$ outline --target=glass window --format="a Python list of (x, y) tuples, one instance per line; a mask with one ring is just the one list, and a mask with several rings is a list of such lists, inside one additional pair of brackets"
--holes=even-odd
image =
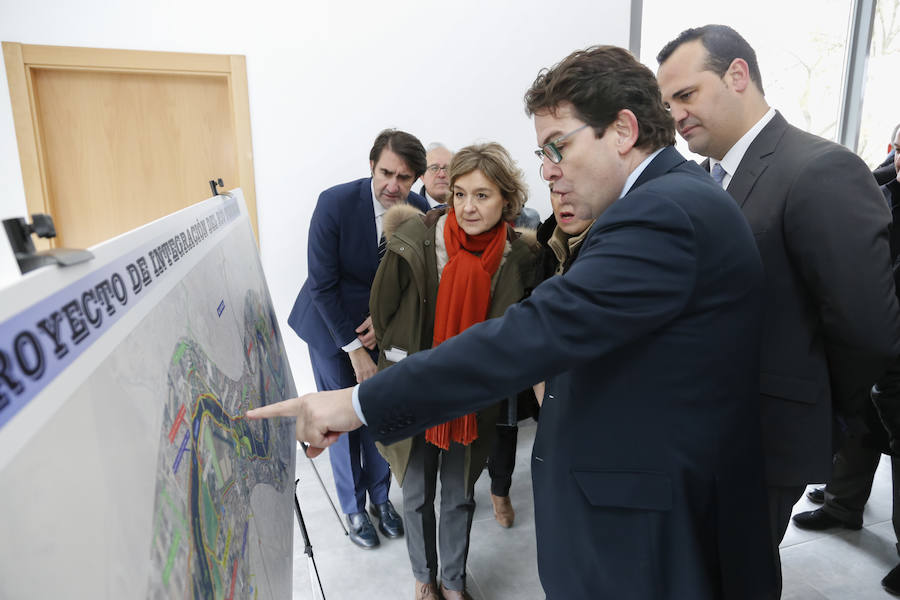
[(885, 159), (893, 130), (900, 122), (900, 103), (898, 97), (900, 70), (900, 0), (877, 0), (873, 33), (866, 69), (866, 81), (863, 93), (862, 117), (857, 152), (871, 167), (875, 167)]
[[(738, 31), (756, 51), (768, 104), (779, 110), (791, 124), (826, 138), (834, 140), (837, 130), (846, 42), (852, 3), (842, 0), (759, 0), (747, 3), (712, 3), (707, 0), (683, 0), (677, 3), (658, 0), (644, 0), (641, 39), (641, 61), (657, 72), (656, 54), (663, 46), (685, 29), (712, 23), (726, 24)], [(687, 150), (687, 145), (678, 136), (678, 148), (684, 155), (698, 158)]]

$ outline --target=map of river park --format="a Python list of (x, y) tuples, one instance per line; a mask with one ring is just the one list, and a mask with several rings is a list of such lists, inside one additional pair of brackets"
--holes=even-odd
[[(272, 584), (260, 546), (265, 543), (253, 523), (255, 511), (270, 515), (278, 506), (267, 506), (265, 495), (251, 503), (254, 488), (264, 483), (280, 494), (291, 488), (293, 466), (289, 456), (279, 455), (276, 448), (283, 447), (285, 434), (289, 440), (293, 432), (275, 431), (268, 421), (250, 422), (241, 416), (247, 409), (270, 403), (273, 398), (282, 399), (289, 375), (281, 355), (274, 314), (262, 305), (254, 293), (248, 291), (243, 306), (245, 360), (242, 378), (234, 381), (222, 373), (195, 339), (181, 338), (172, 353), (157, 475), (157, 503), (152, 556), (158, 575), (151, 578), (148, 599), (162, 596), (224, 599), (271, 597)], [(289, 554), (290, 546), (280, 548)]]
[(297, 447), (293, 420), (247, 421), (244, 411), (297, 395), (246, 210), (238, 189), (234, 198), (218, 196), (90, 249), (96, 257), (88, 266), (41, 270), (12, 288), (0, 290), (0, 485), (0, 598), (71, 598), (211, 600), (285, 600), (291, 598), (294, 522), (293, 485)]

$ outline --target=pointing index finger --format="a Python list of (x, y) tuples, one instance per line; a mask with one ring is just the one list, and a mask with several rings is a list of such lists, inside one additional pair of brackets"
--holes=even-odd
[(291, 399), (260, 407), (250, 410), (245, 413), (246, 417), (251, 420), (264, 419), (276, 417), (296, 417), (298, 414), (298, 406), (297, 404), (298, 398)]

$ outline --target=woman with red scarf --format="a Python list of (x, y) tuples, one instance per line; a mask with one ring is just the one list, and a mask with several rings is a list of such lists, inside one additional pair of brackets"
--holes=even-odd
[[(450, 164), (450, 208), (436, 208), (425, 215), (404, 204), (391, 208), (383, 219), (388, 248), (375, 278), (370, 299), (370, 309), (379, 349), (379, 371), (413, 353), (437, 345), (475, 324), (503, 314), (507, 307), (523, 298), (534, 285), (537, 248), (532, 234), (519, 234), (506, 224), (518, 214), (527, 199), (523, 176), (505, 149), (495, 142), (462, 148)], [(474, 485), (486, 463), (497, 421), (497, 406), (430, 428), (425, 434), (380, 448), (402, 488), (407, 545), (415, 581), (416, 600), (466, 599), (465, 566), (474, 507)], [(440, 524), (435, 519), (434, 503), (438, 473), (441, 481)]]

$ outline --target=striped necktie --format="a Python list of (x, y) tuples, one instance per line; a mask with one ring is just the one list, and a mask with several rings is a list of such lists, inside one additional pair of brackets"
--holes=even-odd
[(378, 248), (378, 252), (379, 262), (385, 254), (387, 242), (383, 233), (379, 241)]
[(720, 163), (716, 163), (713, 168), (711, 172), (711, 176), (719, 185), (723, 187), (723, 181), (727, 173)]

